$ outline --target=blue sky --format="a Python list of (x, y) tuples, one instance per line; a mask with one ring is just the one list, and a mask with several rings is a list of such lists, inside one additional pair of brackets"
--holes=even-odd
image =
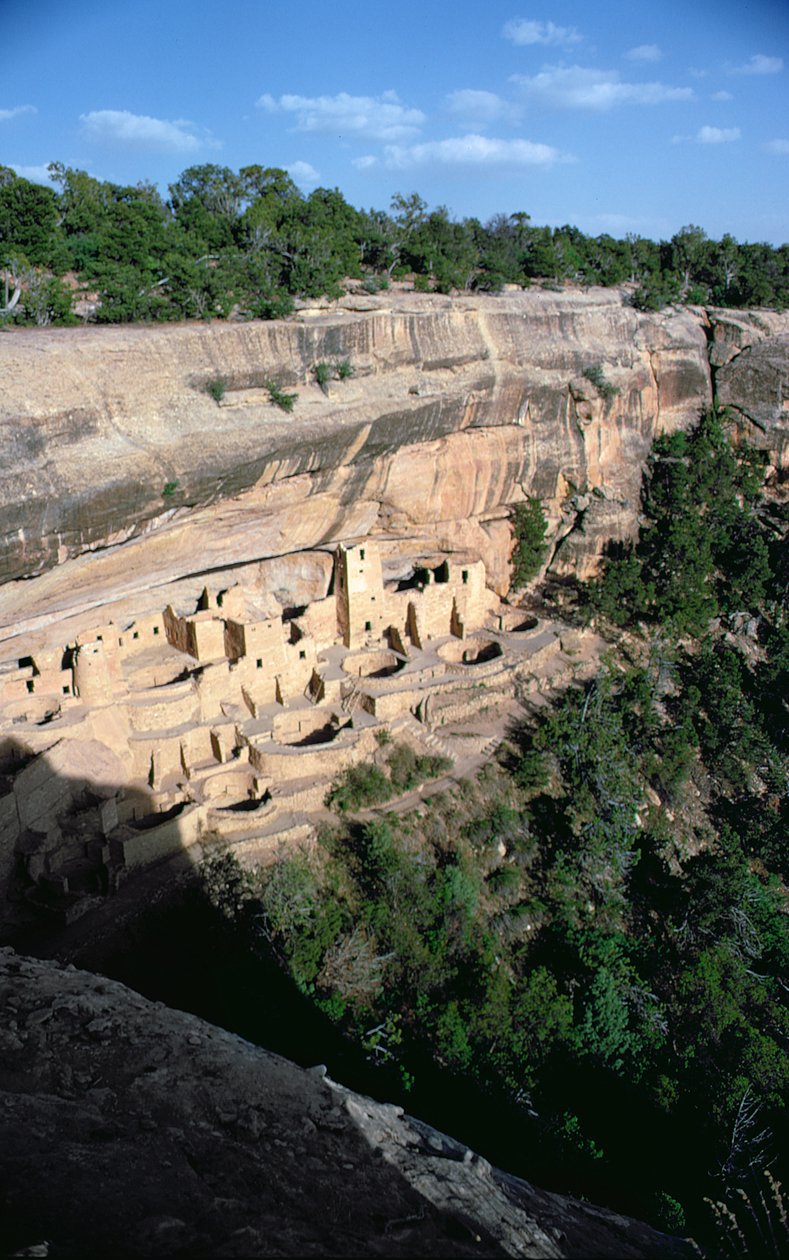
[(388, 209), (392, 193), (418, 191), (431, 206), (446, 205), (456, 218), (526, 211), (536, 224), (575, 224), (586, 232), (666, 238), (685, 224), (698, 223), (714, 238), (728, 231), (741, 240), (789, 242), (789, 4), (784, 0), (641, 0), (533, 5), (515, 0), (292, 0), (0, 0), (0, 161), (31, 178), (45, 179), (47, 162), (57, 160), (121, 184), (151, 178), (163, 192), (187, 165), (211, 162), (237, 169), (249, 164), (286, 167), (303, 190), (338, 186), (353, 205)]

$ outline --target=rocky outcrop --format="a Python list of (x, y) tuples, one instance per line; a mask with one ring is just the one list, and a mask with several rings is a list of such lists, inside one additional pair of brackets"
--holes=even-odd
[(769, 337), (745, 349), (718, 372), (716, 382), (718, 398), (721, 404), (730, 407), (746, 421), (748, 438), (751, 443), (769, 451), (772, 461), (782, 468), (786, 467), (789, 454), (789, 333)]
[(0, 950), (0, 1169), (5, 1204), (0, 1239), (4, 1254), (159, 1256), (367, 1256), (682, 1257), (695, 1254), (689, 1245), (605, 1209), (546, 1192), (498, 1171), (460, 1143), (391, 1107), (351, 1092), (328, 1079), (322, 1067), (307, 1071), (189, 1015), (155, 1004), (107, 979)]
[[(622, 536), (635, 529), (641, 464), (656, 431), (690, 424), (711, 399), (705, 332), (694, 313), (639, 314), (615, 290), (446, 298), (399, 292), (373, 299), (348, 297), (330, 310), (281, 323), (13, 331), (0, 339), (0, 578), (0, 627), (29, 628), (188, 576), (313, 550), (356, 536), (413, 540), (414, 551), (462, 551), (483, 558), (496, 589), (508, 587), (508, 505), (530, 493), (543, 499), (556, 532), (567, 532), (573, 520), (572, 495), (598, 492), (572, 563), (593, 566), (601, 531)], [(313, 380), (316, 362), (349, 359), (354, 377), (332, 383), (327, 396)], [(298, 396), (291, 415), (272, 405), (265, 384), (271, 380)], [(596, 366), (615, 392), (599, 391), (582, 373)], [(219, 405), (205, 388), (220, 377), (228, 386)]]

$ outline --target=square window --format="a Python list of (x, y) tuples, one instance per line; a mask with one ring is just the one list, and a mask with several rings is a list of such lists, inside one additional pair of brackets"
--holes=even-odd
[(462, 570), (462, 580), (463, 584), (467, 584), (469, 575), (468, 570)]
[(263, 666), (263, 662), (262, 658), (257, 658), (256, 663), (256, 667), (260, 670)]
[(300, 650), (299, 654), (299, 658), (303, 660), (304, 659), (306, 659), (306, 651), (304, 650)]
[(361, 547), (360, 551), (359, 556), (360, 554), (360, 560), (364, 561), (365, 559), (365, 549)]
[(132, 636), (135, 641), (139, 638), (139, 633), (138, 631), (134, 631)]
[(62, 687), (62, 691), (63, 695), (69, 695), (70, 693), (70, 687), (66, 685)]
[(159, 633), (159, 626), (154, 626), (153, 629), (153, 635), (158, 637)]
[(365, 622), (365, 631), (371, 631), (372, 629), (372, 624), (369, 620)]
[(103, 636), (99, 634), (98, 636), (97, 634), (97, 641), (99, 642), (103, 642)]
[(31, 678), (31, 680), (27, 680), (26, 685), (28, 693), (33, 693), (35, 686), (34, 682)]

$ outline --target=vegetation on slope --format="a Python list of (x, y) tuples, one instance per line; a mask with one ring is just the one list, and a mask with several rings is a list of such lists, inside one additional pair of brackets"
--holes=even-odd
[(530, 497), (523, 503), (518, 503), (512, 508), (511, 517), (515, 542), (515, 546), (512, 557), (512, 583), (515, 588), (524, 587), (538, 574), (547, 555), (546, 535), (548, 531), (548, 523), (538, 498)]
[(74, 294), (92, 295), (92, 318), (103, 323), (162, 320), (286, 317), (293, 309), (293, 298), (339, 297), (345, 277), (362, 279), (370, 292), (386, 286), (390, 278), (413, 274), (418, 290), (499, 292), (506, 283), (634, 284), (633, 303), (647, 311), (677, 301), (735, 306), (789, 305), (789, 245), (739, 243), (728, 235), (715, 242), (694, 224), (682, 229), (668, 241), (653, 242), (631, 234), (622, 241), (607, 235), (588, 237), (572, 225), (553, 229), (532, 225), (529, 214), (498, 215), (485, 224), (476, 219), (453, 220), (444, 206), (431, 210), (417, 193), (393, 196), (390, 211), (354, 209), (337, 189), (318, 188), (305, 197), (283, 169), (251, 165), (236, 172), (213, 164), (190, 166), (170, 188), (166, 201), (151, 182), (127, 187), (96, 179), (85, 172), (55, 162), (49, 167), (56, 189), (37, 185), (0, 165), (0, 258), (9, 288), (6, 320), (43, 325), (74, 322)]
[(643, 488), (647, 522), (636, 547), (613, 558), (586, 596), (593, 614), (628, 627), (605, 670), (514, 736), (509, 761), (405, 818), (390, 814), (365, 822), (348, 817), (323, 835), (317, 853), (295, 853), (254, 877), (241, 874), (229, 854), (213, 860), (205, 873), (210, 896), (248, 947), (279, 959), (299, 988), (380, 1065), (383, 1092), (391, 1096), (397, 1077), (414, 1110), (435, 1108), (443, 1097), (466, 1136), (515, 1171), (622, 1207), (667, 1228), (703, 1234), (702, 1196), (744, 1186), (780, 1152), (789, 1080), (786, 929), (787, 717), (786, 520), (762, 501), (758, 460), (747, 448), (731, 446), (721, 417), (712, 414), (692, 433), (658, 441)]
[(351, 766), (342, 772), (327, 794), (326, 803), (343, 813), (380, 805), (417, 787), (424, 782), (437, 777), (452, 767), (449, 759), (438, 755), (419, 755), (407, 744), (395, 743), (387, 754), (385, 768), (374, 762), (366, 762)]

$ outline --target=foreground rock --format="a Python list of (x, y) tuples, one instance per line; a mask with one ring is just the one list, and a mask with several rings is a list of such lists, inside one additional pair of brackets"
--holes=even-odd
[[(689, 1246), (628, 1218), (535, 1188), (498, 1171), (463, 1146), (387, 1105), (381, 1105), (332, 1083), (319, 1068), (308, 1072), (192, 1016), (153, 1004), (109, 979), (0, 951), (0, 1167), (5, 1211), (0, 1231), (2, 1254), (252, 1256), (343, 1255), (365, 1256), (682, 1257), (692, 1254)], [(21, 1251), (46, 1242), (49, 1250)]]

